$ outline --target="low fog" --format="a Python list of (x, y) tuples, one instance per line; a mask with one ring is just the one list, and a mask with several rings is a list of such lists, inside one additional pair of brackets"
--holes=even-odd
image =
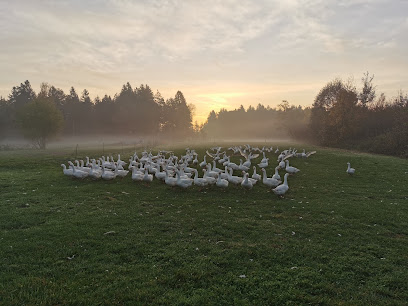
[[(154, 136), (125, 136), (121, 135), (113, 136), (94, 135), (92, 136), (60, 137), (49, 141), (47, 145), (47, 149), (52, 150), (62, 150), (71, 151), (88, 149), (108, 152), (115, 151), (124, 151), (146, 149), (181, 148), (189, 147), (193, 148), (195, 147), (210, 146), (215, 144), (219, 145), (226, 144), (224, 145), (251, 143), (256, 143), (268, 145), (273, 145), (295, 141), (289, 138), (267, 138), (263, 139), (251, 138), (224, 138), (200, 139), (196, 138), (176, 139), (170, 139), (166, 137)], [(3, 138), (0, 142), (0, 146), (1, 150), (29, 149), (38, 150), (36, 144), (24, 138), (17, 137), (15, 138)]]
[(124, 85), (120, 93), (112, 97), (106, 95), (102, 98), (96, 97), (92, 102), (86, 89), (79, 98), (73, 86), (68, 94), (53, 86), (42, 84), (40, 92), (35, 94), (28, 81), (14, 88), (8, 99), (0, 99), (0, 149), (31, 148), (102, 148), (103, 152), (107, 146), (154, 148), (160, 146), (190, 146), (211, 143), (253, 143), (257, 142), (271, 144), (291, 141), (336, 147), (408, 157), (408, 95), (402, 92), (396, 97), (388, 98), (383, 94), (377, 96), (372, 76), (367, 73), (363, 79), (363, 86), (361, 90), (338, 78), (327, 83), (317, 95), (311, 107), (292, 106), (288, 101), (283, 101), (274, 108), (260, 104), (246, 108), (211, 110), (206, 121), (200, 124), (194, 121), (195, 106), (187, 102), (182, 92), (178, 90), (174, 97), (164, 99), (157, 90), (156, 95), (147, 84), (134, 88), (128, 83)]

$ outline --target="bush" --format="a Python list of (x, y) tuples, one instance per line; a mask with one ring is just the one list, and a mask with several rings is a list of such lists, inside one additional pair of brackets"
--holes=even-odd
[(402, 138), (398, 130), (399, 129), (393, 129), (376, 137), (372, 137), (360, 143), (358, 147), (360, 150), (372, 153), (375, 153), (389, 155), (400, 156), (398, 157), (408, 158), (408, 142), (404, 142), (404, 138)]

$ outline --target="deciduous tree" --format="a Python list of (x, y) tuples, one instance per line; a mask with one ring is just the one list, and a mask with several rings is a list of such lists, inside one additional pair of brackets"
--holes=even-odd
[(56, 136), (63, 126), (63, 117), (61, 112), (57, 108), (51, 99), (41, 95), (18, 110), (16, 118), (19, 125), (24, 136), (33, 141), (33, 143), (41, 149), (45, 149), (47, 143), (52, 137)]

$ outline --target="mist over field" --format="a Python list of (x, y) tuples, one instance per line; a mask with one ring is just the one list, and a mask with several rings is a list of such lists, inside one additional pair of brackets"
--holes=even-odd
[[(132, 150), (137, 151), (143, 149), (148, 149), (154, 151), (166, 148), (205, 147), (210, 147), (216, 144), (229, 146), (233, 144), (258, 143), (267, 146), (276, 146), (277, 144), (294, 143), (300, 143), (290, 138), (268, 138), (264, 139), (250, 138), (241, 138), (237, 137), (220, 139), (216, 138), (210, 139), (197, 139), (193, 138), (172, 140), (164, 137), (144, 136), (146, 137), (126, 136), (113, 136), (109, 137), (101, 135), (58, 138), (52, 140), (47, 147), (50, 151), (62, 149), (75, 151), (78, 145), (79, 150), (93, 149), (103, 151), (108, 151), (114, 149), (117, 151), (126, 150)], [(0, 140), (0, 145), (3, 150), (36, 149), (32, 142), (23, 138), (7, 138)]]
[(38, 93), (33, 90), (29, 81), (14, 87), (8, 98), (0, 100), (0, 115), (1, 119), (0, 142), (4, 150), (16, 147), (36, 147), (44, 149), (49, 145), (62, 146), (66, 143), (103, 145), (108, 144), (135, 145), (141, 142), (145, 144), (190, 143), (194, 144), (221, 141), (255, 141), (286, 140), (386, 154), (406, 157), (408, 153), (408, 95), (402, 91), (395, 97), (388, 98), (383, 93), (377, 94), (373, 76), (367, 72), (362, 76), (360, 84), (338, 78), (325, 84), (316, 95), (312, 106), (306, 107), (292, 105), (285, 99), (274, 108), (261, 104), (229, 110), (223, 108), (218, 111), (213, 110), (209, 113), (206, 121), (200, 124), (194, 120), (195, 105), (188, 102), (181, 91), (177, 91), (173, 98), (164, 99), (158, 90), (155, 94), (148, 84), (133, 88), (129, 82), (122, 86), (122, 90), (112, 98), (106, 95), (101, 99), (97, 97), (92, 101), (86, 88), (80, 97), (72, 86), (68, 95), (54, 86), (44, 83)]

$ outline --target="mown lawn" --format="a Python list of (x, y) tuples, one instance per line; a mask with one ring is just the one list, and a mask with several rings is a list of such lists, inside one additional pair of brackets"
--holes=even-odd
[[(233, 185), (223, 192), (214, 186), (200, 191), (196, 186), (186, 190), (168, 187), (156, 180), (149, 186), (131, 181), (130, 176), (112, 181), (75, 180), (64, 176), (60, 164), (73, 159), (72, 152), (54, 151), (16, 151), (0, 152), (0, 305), (41, 304), (218, 304), (314, 304), (407, 305), (408, 294), (408, 161), (402, 159), (318, 148), (318, 153), (307, 159), (291, 159), (291, 164), (302, 171), (289, 179), (290, 190), (282, 200), (260, 183), (249, 192)], [(354, 176), (346, 175), (347, 161), (357, 170)], [(101, 152), (80, 152), (82, 158), (86, 156), (99, 157)], [(267, 172), (271, 176), (277, 155), (269, 154), (273, 161)], [(204, 148), (196, 148), (201, 161)], [(132, 151), (126, 151), (121, 158), (129, 157)]]

